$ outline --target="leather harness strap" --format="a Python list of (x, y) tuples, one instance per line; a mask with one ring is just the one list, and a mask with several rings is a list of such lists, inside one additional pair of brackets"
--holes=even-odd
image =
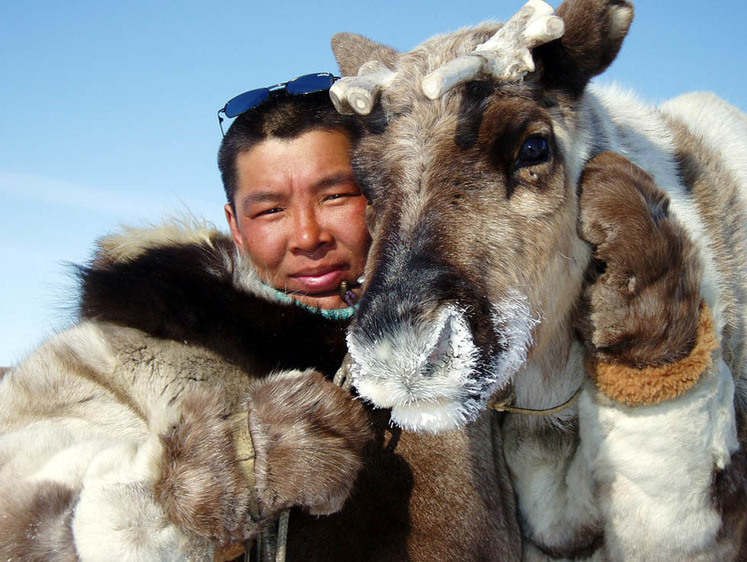
[(503, 411), (513, 413), (537, 416), (549, 416), (561, 412), (576, 402), (580, 395), (583, 387), (579, 387), (577, 391), (566, 401), (558, 406), (548, 409), (533, 409), (516, 407), (512, 405), (515, 400), (515, 394), (513, 391), (506, 400), (490, 405), (491, 409), (501, 412)]

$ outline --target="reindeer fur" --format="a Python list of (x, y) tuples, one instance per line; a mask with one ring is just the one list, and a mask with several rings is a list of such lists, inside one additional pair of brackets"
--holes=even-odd
[[(493, 401), (514, 392), (516, 406), (538, 409), (556, 407), (583, 386), (578, 404), (544, 419), (509, 413), (502, 424), (505, 453), (519, 507), (526, 559), (585, 558), (619, 560), (726, 560), (746, 557), (747, 477), (745, 470), (747, 383), (745, 350), (747, 302), (746, 190), (747, 120), (742, 113), (710, 94), (689, 94), (655, 108), (618, 89), (587, 85), (615, 59), (634, 16), (631, 3), (618, 0), (568, 0), (557, 9), (566, 26), (563, 37), (532, 49), (536, 69), (520, 80), (479, 75), (432, 101), (421, 90), (421, 80), (448, 62), (469, 54), (501, 27), (494, 22), (436, 37), (404, 55), (348, 33), (334, 38), (333, 47), (344, 75), (354, 75), (361, 65), (376, 57), (394, 73), (379, 93), (380, 102), (362, 119), (369, 132), (354, 149), (354, 169), (371, 206), (369, 222), (373, 237), (360, 309), (348, 336), (354, 384), (373, 405), (392, 409), (394, 422), (418, 431), (439, 431), (470, 423)], [(629, 377), (632, 407), (611, 390), (606, 395), (585, 372), (586, 362), (604, 364)], [(663, 371), (674, 385), (654, 385)], [(686, 367), (696, 350), (705, 350)]]

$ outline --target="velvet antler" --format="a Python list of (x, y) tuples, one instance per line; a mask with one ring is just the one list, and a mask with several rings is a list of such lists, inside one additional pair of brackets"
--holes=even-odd
[(361, 66), (356, 77), (345, 77), (335, 82), (330, 90), (330, 96), (335, 107), (339, 113), (345, 114), (357, 113), (361, 115), (366, 115), (370, 113), (378, 99), (380, 91), (390, 83), (395, 73), (379, 61), (370, 61)]
[[(507, 22), (487, 41), (479, 45), (470, 54), (453, 59), (425, 77), (421, 85), (424, 94), (431, 99), (436, 99), (457, 85), (484, 75), (505, 82), (520, 81), (528, 73), (533, 71), (535, 67), (531, 49), (561, 37), (565, 28), (563, 20), (556, 15), (552, 7), (542, 0), (529, 0), (525, 6)], [(345, 77), (335, 83), (330, 90), (330, 97), (339, 113), (368, 115), (377, 102), (381, 91), (390, 84), (396, 73), (379, 61), (373, 60), (362, 65), (356, 76)]]
[(521, 80), (526, 74), (533, 71), (535, 67), (531, 51), (536, 46), (555, 40), (563, 35), (565, 28), (563, 20), (556, 15), (552, 7), (542, 0), (530, 0), (527, 4), (495, 33), (489, 40), (479, 45), (472, 53), (452, 60), (431, 73), (422, 80), (422, 90), (429, 99), (436, 99), (458, 84), (477, 78), (481, 73), (499, 80), (509, 82)]

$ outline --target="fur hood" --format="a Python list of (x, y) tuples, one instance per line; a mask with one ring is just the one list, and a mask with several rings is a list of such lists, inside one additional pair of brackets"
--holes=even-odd
[(237, 252), (230, 237), (210, 226), (193, 220), (173, 220), (158, 226), (139, 228), (125, 227), (121, 232), (100, 238), (91, 265), (78, 267), (81, 292), (79, 310), (80, 319), (98, 320), (137, 329), (155, 337), (202, 346), (250, 372), (267, 372), (280, 369), (306, 369), (311, 365), (329, 376), (336, 371), (345, 353), (344, 335), (348, 322), (326, 318), (294, 303), (282, 302), (273, 289), (262, 283), (249, 261)]

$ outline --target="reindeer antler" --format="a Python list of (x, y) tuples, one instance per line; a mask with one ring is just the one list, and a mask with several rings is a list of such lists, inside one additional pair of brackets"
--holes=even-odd
[[(556, 15), (552, 7), (542, 0), (529, 0), (522, 9), (507, 22), (487, 41), (479, 45), (471, 53), (448, 62), (424, 78), (421, 85), (423, 91), (428, 98), (436, 99), (458, 84), (474, 79), (481, 74), (487, 75), (503, 81), (518, 81), (535, 69), (531, 49), (561, 37), (565, 30), (563, 20)], [(368, 115), (378, 100), (379, 94), (394, 78), (395, 73), (379, 61), (374, 60), (361, 65), (357, 76), (341, 78), (330, 88), (330, 96), (338, 113)]]
[(436, 99), (458, 84), (474, 79), (482, 73), (504, 81), (518, 81), (535, 68), (531, 50), (535, 47), (561, 37), (565, 30), (563, 20), (556, 15), (552, 7), (542, 0), (529, 0), (525, 6), (506, 23), (487, 41), (481, 44), (470, 54), (457, 58), (442, 66), (424, 78), (421, 85), (426, 96), (431, 99)]
[(395, 73), (379, 61), (369, 61), (361, 66), (356, 77), (345, 77), (335, 82), (330, 90), (330, 96), (337, 111), (342, 114), (352, 114), (353, 112), (363, 115), (368, 115), (376, 103), (380, 91), (391, 82)]

